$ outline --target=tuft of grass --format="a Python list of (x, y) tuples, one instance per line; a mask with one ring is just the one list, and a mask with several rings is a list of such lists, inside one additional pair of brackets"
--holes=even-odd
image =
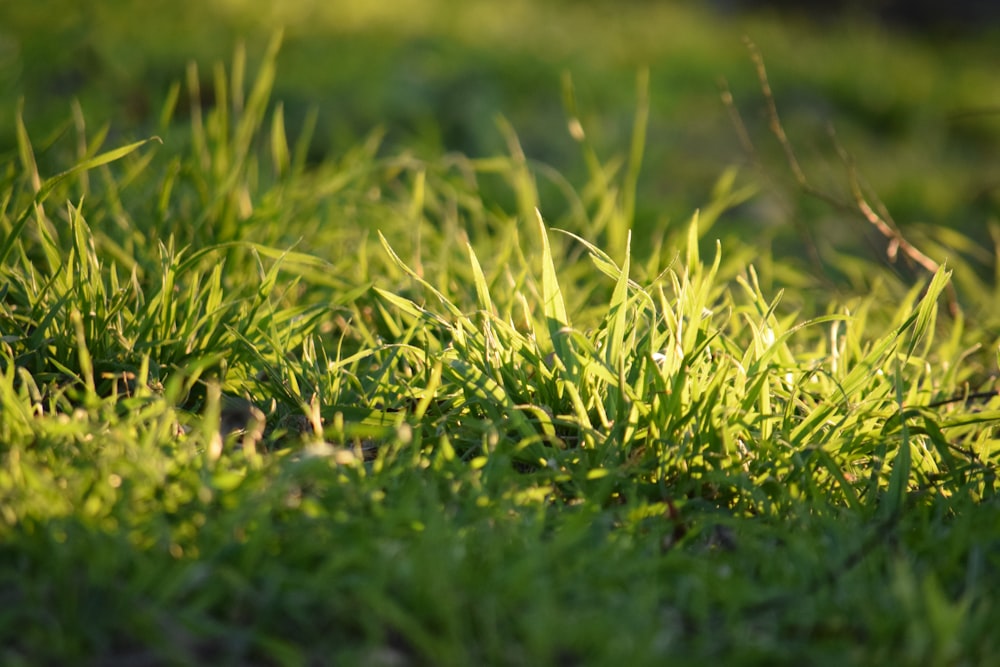
[[(993, 361), (977, 350), (989, 334), (984, 324), (939, 313), (952, 268), (906, 284), (879, 272), (863, 298), (816, 300), (794, 288), (811, 282), (788, 262), (736, 236), (707, 237), (719, 215), (752, 195), (724, 174), (711, 200), (683, 226), (665, 224), (640, 237), (634, 221), (646, 125), (646, 75), (639, 74), (639, 101), (625, 170), (601, 162), (579, 118), (587, 176), (579, 187), (528, 160), (512, 129), (501, 127), (509, 152), (488, 159), (384, 152), (377, 132), (345, 154), (310, 163), (308, 131), (291, 144), (282, 105), (270, 102), (280, 38), (275, 38), (250, 84), (243, 54), (213, 72), (215, 106), (200, 105), (201, 79), (192, 65), (184, 93), (192, 104), (186, 120), (174, 116), (181, 89), (172, 89), (161, 113), (163, 142), (140, 141), (105, 150), (106, 131), (90, 136), (80, 110), (69, 134), (41, 147), (18, 122), (18, 149), (0, 169), (0, 592), (0, 657), (4, 663), (447, 664), (877, 663), (986, 663), (995, 655), (998, 420)], [(550, 218), (538, 183), (558, 184), (567, 204)], [(772, 276), (790, 276), (786, 291), (768, 287), (748, 257), (756, 254)], [(74, 150), (77, 157), (48, 174), (43, 164)]]

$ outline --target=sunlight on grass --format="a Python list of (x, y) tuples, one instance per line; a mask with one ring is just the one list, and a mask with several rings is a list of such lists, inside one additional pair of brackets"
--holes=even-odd
[[(17, 150), (0, 161), (0, 582), (8, 601), (0, 661), (13, 664), (88, 662), (346, 664), (662, 664), (669, 661), (878, 662), (904, 656), (913, 663), (983, 662), (993, 655), (998, 401), (992, 323), (948, 306), (953, 274), (980, 291), (971, 304), (996, 303), (997, 288), (950, 264), (912, 279), (868, 265), (843, 271), (868, 289), (818, 292), (819, 281), (745, 235), (723, 233), (718, 219), (756, 194), (729, 170), (687, 222), (636, 226), (649, 124), (650, 74), (639, 71), (631, 138), (620, 156), (603, 158), (566, 77), (563, 91), (584, 174), (579, 183), (528, 157), (511, 123), (497, 122), (507, 152), (486, 158), (387, 151), (375, 131), (341, 154), (311, 158), (308, 135), (291, 140), (284, 106), (270, 98), (280, 74), (278, 34), (254, 68), (243, 50), (212, 71), (210, 90), (198, 65), (167, 96), (159, 116), (162, 139), (113, 142), (80, 110), (53, 143), (42, 145), (17, 115)], [(355, 5), (356, 21), (383, 21), (385, 10)], [(550, 207), (548, 184), (562, 197)]]

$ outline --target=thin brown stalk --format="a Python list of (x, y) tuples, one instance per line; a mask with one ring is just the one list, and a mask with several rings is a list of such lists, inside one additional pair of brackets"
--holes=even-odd
[[(758, 158), (758, 154), (738, 108), (736, 107), (732, 93), (726, 80), (722, 79), (719, 83), (721, 100), (726, 108), (742, 148), (761, 178), (768, 182), (772, 180), (768, 172)], [(789, 215), (792, 224), (796, 227), (803, 245), (814, 266), (819, 267), (824, 266), (814, 240), (809, 229), (793, 216)], [(821, 276), (827, 283), (831, 283), (827, 276)]]
[[(808, 180), (784, 129), (770, 84), (763, 58), (758, 47), (747, 37), (745, 42), (755, 66), (760, 86), (766, 102), (770, 129), (782, 148), (789, 168), (803, 192), (834, 206), (838, 209), (851, 211), (859, 215), (876, 229), (887, 241), (886, 256), (890, 262), (895, 263), (900, 252), (911, 261), (933, 274), (940, 268), (940, 264), (921, 251), (906, 239), (891, 218), (880, 201), (872, 205), (861, 187), (856, 168), (849, 155), (834, 138), (835, 146), (846, 168), (853, 202), (846, 202), (814, 187)], [(949, 283), (947, 289), (948, 312), (954, 318), (959, 312), (957, 294), (953, 284)]]

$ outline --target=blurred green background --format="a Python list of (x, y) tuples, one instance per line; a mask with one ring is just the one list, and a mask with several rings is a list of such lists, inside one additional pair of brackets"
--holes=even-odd
[[(317, 160), (349, 149), (377, 127), (386, 131), (383, 152), (409, 151), (431, 157), (450, 150), (483, 157), (508, 151), (497, 117), (510, 121), (528, 157), (554, 167), (580, 185), (585, 173), (580, 147), (569, 134), (563, 93), (566, 76), (572, 77), (581, 123), (602, 160), (625, 154), (636, 103), (636, 72), (649, 67), (651, 114), (637, 220), (638, 250), (644, 228), (684, 219), (709, 199), (714, 182), (727, 167), (739, 166), (738, 182), (757, 185), (761, 194), (722, 218), (717, 235), (737, 233), (794, 258), (804, 242), (833, 266), (843, 252), (884, 261), (885, 242), (861, 219), (800, 194), (767, 125), (766, 102), (744, 39), (749, 36), (762, 52), (788, 136), (814, 186), (837, 197), (849, 199), (846, 170), (829, 130), (850, 155), (863, 179), (915, 241), (937, 260), (958, 257), (985, 276), (996, 270), (990, 228), (1000, 210), (1000, 34), (987, 24), (923, 21), (918, 27), (876, 20), (855, 2), (792, 13), (754, 2), (626, 2), (397, 0), (390, 2), (295, 0), (125, 1), (40, 0), (4, 3), (0, 13), (0, 153), (15, 151), (15, 113), (22, 98), (26, 125), (42, 161), (71, 116), (71, 100), (78, 99), (92, 128), (111, 122), (110, 144), (158, 133), (158, 118), (171, 83), (184, 80), (187, 62), (197, 62), (202, 91), (212, 91), (213, 67), (230, 64), (237, 44), (246, 44), (250, 75), (274, 30), (284, 28), (275, 98), (283, 101), (293, 141), (311, 109), (319, 115), (312, 153)], [(747, 153), (720, 94), (724, 86), (730, 88), (755, 152)]]

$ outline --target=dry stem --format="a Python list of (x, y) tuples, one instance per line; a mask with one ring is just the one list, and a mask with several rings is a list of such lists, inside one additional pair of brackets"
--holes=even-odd
[[(836, 208), (858, 214), (888, 240), (886, 254), (888, 261), (895, 263), (900, 252), (908, 259), (933, 274), (940, 268), (940, 264), (918, 249), (905, 238), (882, 204), (878, 202), (873, 206), (861, 187), (856, 169), (849, 155), (833, 137), (837, 151), (847, 170), (853, 202), (846, 202), (813, 186), (808, 180), (798, 160), (792, 145), (785, 132), (769, 82), (763, 58), (755, 44), (748, 38), (744, 40), (752, 58), (766, 103), (770, 129), (782, 148), (789, 168), (802, 191), (831, 205)], [(726, 88), (723, 92), (723, 99), (736, 121), (737, 132), (745, 148), (753, 149), (746, 129), (732, 103), (731, 93)], [(959, 312), (957, 294), (953, 284), (949, 282), (946, 295), (949, 314), (954, 318)]]

